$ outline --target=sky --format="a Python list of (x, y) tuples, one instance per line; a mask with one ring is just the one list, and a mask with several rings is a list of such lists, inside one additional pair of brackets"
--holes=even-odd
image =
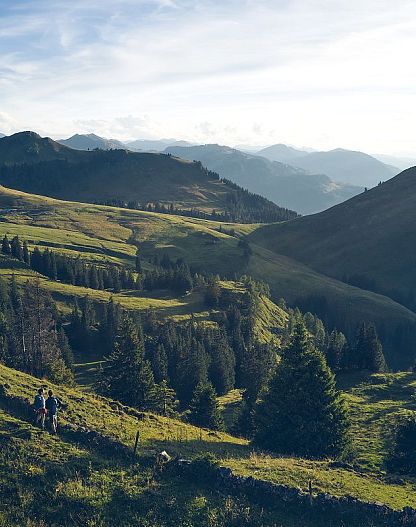
[(30, 129), (57, 139), (77, 133), (91, 133), (127, 141), (142, 138), (173, 138), (205, 143), (264, 145), (283, 143), (325, 150), (340, 147), (379, 153), (416, 156), (416, 1), (402, 0), (170, 0), (0, 0), (0, 132), (7, 134)]

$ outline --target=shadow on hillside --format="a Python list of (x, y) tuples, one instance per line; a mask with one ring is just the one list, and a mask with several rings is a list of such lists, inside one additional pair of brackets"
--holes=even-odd
[(399, 402), (403, 405), (415, 405), (415, 401), (411, 398), (415, 395), (415, 387), (408, 384), (416, 379), (413, 375), (409, 374), (408, 376), (397, 378), (387, 377), (387, 382), (373, 383), (370, 385), (363, 387), (364, 395), (367, 399), (368, 403), (376, 403), (384, 401), (394, 401)]
[(144, 444), (142, 452), (138, 452), (146, 456), (155, 455), (165, 450), (171, 457), (178, 457), (186, 459), (191, 459), (199, 454), (212, 453), (217, 457), (221, 459), (232, 458), (249, 458), (252, 451), (249, 445), (240, 445), (223, 441), (211, 441), (204, 439), (172, 439), (149, 441)]

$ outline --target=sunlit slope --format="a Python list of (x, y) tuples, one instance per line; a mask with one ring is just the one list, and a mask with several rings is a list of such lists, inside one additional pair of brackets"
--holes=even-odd
[[(10, 236), (17, 234), (31, 246), (38, 244), (90, 260), (99, 260), (134, 266), (134, 256), (138, 247), (145, 268), (147, 259), (166, 252), (172, 257), (182, 257), (189, 264), (199, 269), (233, 278), (236, 273), (246, 273), (269, 284), (274, 301), (284, 297), (289, 303), (296, 303), (315, 296), (324, 296), (331, 308), (328, 312), (328, 322), (334, 324), (351, 335), (362, 320), (372, 321), (386, 327), (386, 335), (394, 331), (399, 323), (416, 323), (416, 314), (386, 297), (353, 287), (315, 272), (306, 266), (251, 242), (251, 255), (247, 256), (240, 237), (257, 230), (263, 233), (263, 227), (255, 225), (228, 224), (164, 214), (136, 211), (103, 206), (68, 202), (24, 193), (0, 187), (0, 236), (6, 234)], [(401, 358), (387, 344), (386, 351), (389, 359), (393, 359), (394, 366), (407, 365), (412, 358)], [(71, 286), (59, 284), (59, 292), (70, 293)], [(103, 291), (90, 294), (102, 295), (104, 300), (111, 296)], [(134, 295), (129, 295), (125, 302), (134, 301)], [(16, 272), (4, 268), (3, 273)], [(256, 232), (252, 236), (256, 239)]]
[[(63, 432), (59, 438), (53, 438), (34, 429), (4, 398), (0, 400), (0, 437), (2, 441), (2, 453), (7, 452), (0, 467), (0, 481), (9, 485), (18, 485), (21, 493), (31, 497), (40, 491), (36, 484), (40, 476), (45, 474), (44, 485), (49, 477), (60, 489), (55, 498), (73, 506), (87, 507), (92, 505), (98, 515), (101, 508), (109, 506), (111, 499), (108, 483), (118, 488), (123, 480), (130, 489), (127, 493), (125, 505), (136, 510), (134, 488), (143, 492), (142, 486), (148, 475), (146, 468), (156, 453), (165, 450), (171, 455), (193, 457), (199, 453), (212, 452), (235, 472), (307, 489), (310, 478), (316, 491), (325, 491), (338, 496), (351, 495), (366, 500), (383, 502), (395, 508), (414, 505), (413, 480), (404, 478), (398, 483), (392, 482), (380, 471), (388, 430), (385, 423), (392, 422), (402, 412), (402, 408), (414, 409), (415, 405), (410, 393), (415, 382), (415, 375), (388, 375), (346, 381), (348, 402), (352, 413), (354, 437), (358, 455), (358, 465), (346, 469), (329, 461), (313, 461), (297, 458), (269, 456), (257, 451), (244, 440), (226, 434), (197, 428), (180, 421), (146, 413), (137, 416), (127, 408), (112, 401), (72, 388), (48, 384), (67, 406), (61, 413), (60, 422), (88, 428), (132, 450), (137, 432), (140, 431), (139, 463), (132, 472), (130, 459), (127, 464), (116, 462), (109, 451), (107, 458), (98, 450), (79, 445)], [(41, 381), (30, 376), (0, 365), (0, 385), (6, 386), (7, 395), (31, 400)], [(31, 510), (30, 499), (21, 504), (24, 510)], [(370, 438), (379, 449), (375, 455)], [(71, 495), (75, 502), (65, 501)], [(17, 482), (11, 474), (18, 474)]]

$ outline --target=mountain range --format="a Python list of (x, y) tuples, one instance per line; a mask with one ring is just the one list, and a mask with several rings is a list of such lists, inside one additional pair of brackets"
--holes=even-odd
[(308, 152), (279, 144), (260, 150), (257, 154), (268, 158), (273, 161), (287, 162), (294, 166), (301, 168), (311, 174), (324, 174), (336, 182), (342, 182), (362, 187), (371, 187), (396, 175), (400, 170), (394, 166), (389, 165), (382, 162), (374, 157), (362, 152), (347, 150), (339, 148), (326, 152)]
[(261, 221), (266, 210), (269, 218), (284, 219), (295, 217), (296, 213), (281, 208), (261, 196), (250, 194), (234, 184), (221, 180), (218, 175), (207, 170), (199, 163), (180, 159), (161, 153), (146, 153), (123, 150), (76, 150), (32, 132), (22, 132), (0, 139), (0, 183), (6, 186), (28, 192), (64, 199), (91, 202), (111, 202), (138, 203), (142, 206), (148, 203), (171, 205), (181, 209), (197, 209), (211, 214), (214, 208), (217, 212), (231, 214), (235, 220), (236, 215), (246, 214), (246, 220)]
[(75, 149), (82, 150), (89, 150), (100, 149), (104, 150), (117, 149), (126, 149), (126, 145), (118, 140), (112, 139), (107, 139), (96, 135), (92, 133), (90, 134), (76, 134), (72, 136), (67, 139), (61, 139), (57, 141), (61, 144)]
[(186, 141), (171, 139), (150, 140), (142, 139), (132, 141), (124, 142), (114, 139), (108, 139), (92, 133), (90, 134), (76, 134), (66, 139), (59, 139), (57, 142), (69, 147), (80, 150), (90, 150), (99, 149), (103, 150), (118, 149), (126, 149), (134, 151), (157, 152), (161, 152), (169, 146), (190, 146), (193, 144)]
[(297, 211), (302, 214), (314, 213), (325, 209), (343, 201), (361, 192), (362, 188), (347, 184), (337, 183), (324, 174), (308, 174), (302, 169), (283, 163), (269, 160), (260, 156), (244, 152), (225, 146), (213, 144), (204, 146), (182, 147), (168, 147), (165, 151), (183, 159), (198, 160), (209, 169), (219, 173), (221, 177), (228, 179), (249, 190), (258, 193), (283, 206)]
[(126, 143), (127, 148), (135, 150), (150, 151), (156, 151), (161, 152), (170, 146), (192, 146), (191, 142), (180, 140), (170, 139), (150, 140), (140, 139), (132, 141)]

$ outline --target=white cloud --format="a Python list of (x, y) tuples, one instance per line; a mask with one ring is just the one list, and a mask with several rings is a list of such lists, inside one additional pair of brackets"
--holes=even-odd
[(56, 3), (50, 0), (24, 3), (27, 9), (10, 8), (0, 22), (0, 79), (0, 109), (14, 116), (16, 124), (25, 123), (38, 130), (47, 130), (54, 136), (82, 131), (90, 131), (124, 139), (157, 135), (234, 144), (243, 142), (268, 143), (280, 141), (326, 148), (341, 146), (372, 151), (411, 153), (416, 150), (413, 134), (416, 66), (412, 59), (415, 51), (416, 3), (404, 0), (393, 3), (385, 0), (325, 0), (191, 1), (75, 0)]

